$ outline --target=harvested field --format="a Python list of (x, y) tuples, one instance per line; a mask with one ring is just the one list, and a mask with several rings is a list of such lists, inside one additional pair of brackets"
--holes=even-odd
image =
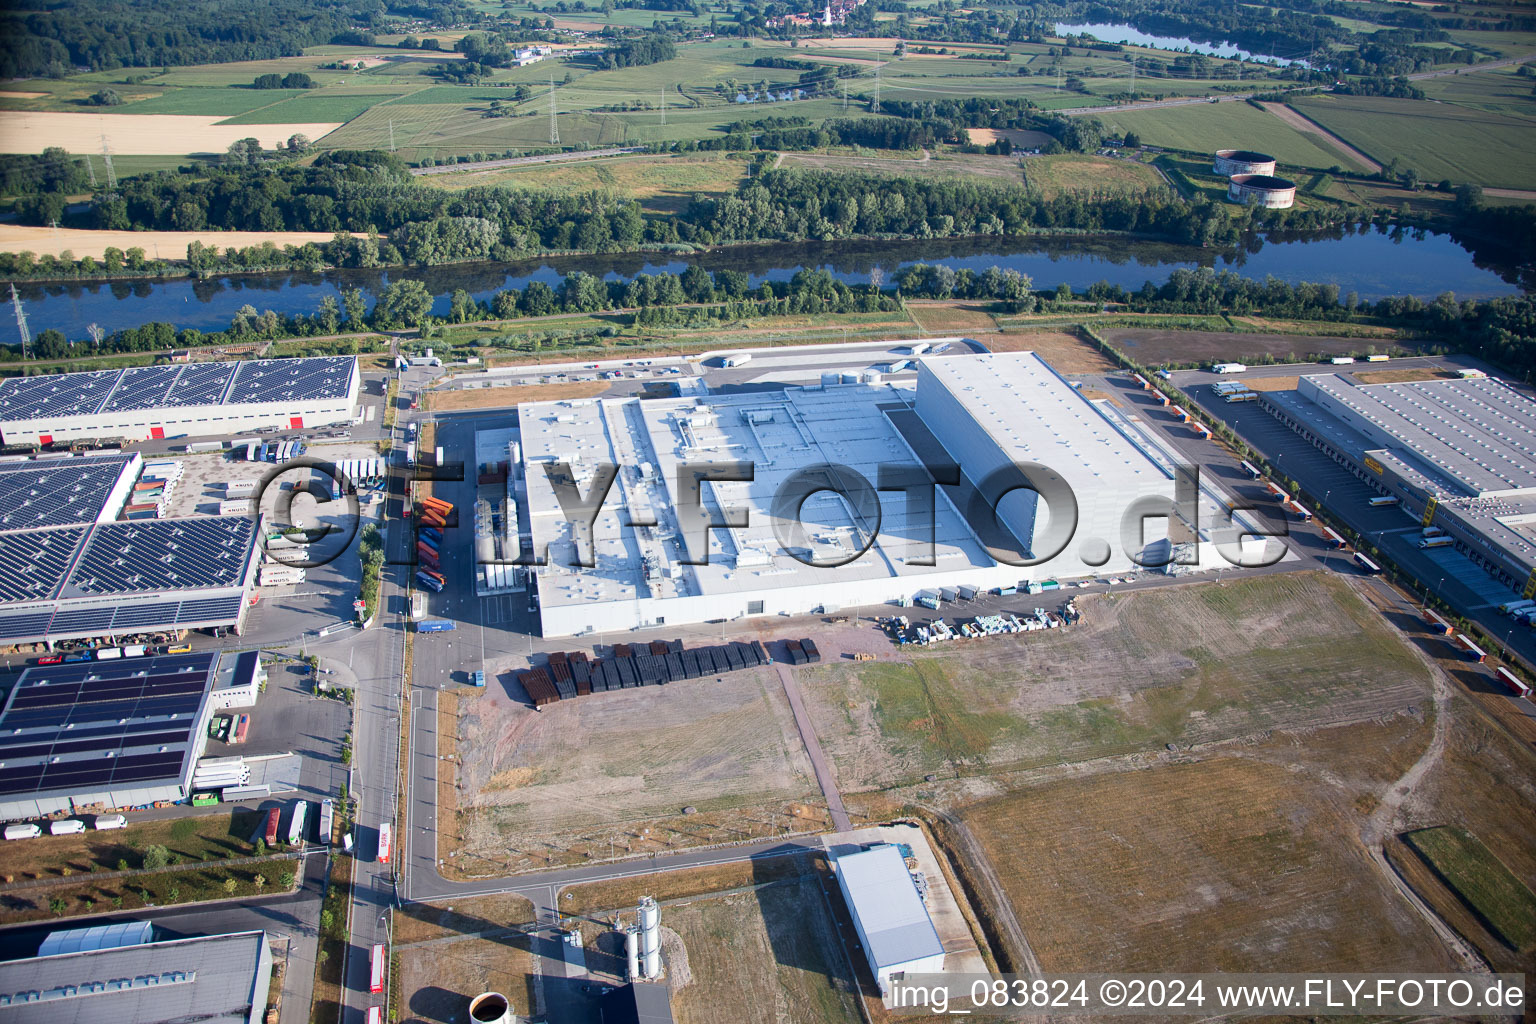
[(907, 177), (977, 177), (1001, 184), (1019, 184), (1021, 180), (1017, 163), (1013, 157), (974, 155), (946, 155), (941, 158), (930, 158), (926, 152), (918, 157), (903, 154), (877, 155), (808, 152), (783, 154), (777, 166), (827, 171), (883, 174)]
[(1384, 352), (1388, 354), (1414, 354), (1416, 344), (1345, 337), (1202, 331), (1157, 330), (1134, 328), (1101, 329), (1100, 334), (1130, 357), (1144, 365), (1178, 364), (1203, 364), (1227, 360), (1257, 362), (1264, 356), (1281, 361), (1299, 361), (1367, 352)]
[(0, 91), (0, 98), (7, 99), (34, 99), (46, 97), (49, 93), (41, 92), (13, 91)]
[(1299, 375), (1285, 375), (1283, 376), (1271, 376), (1243, 377), (1241, 382), (1246, 383), (1250, 390), (1261, 392), (1295, 390), (1299, 385)]
[(596, 694), (534, 710), (509, 698), (507, 690), (522, 691), (508, 674), (477, 699), (460, 703), (458, 746), (460, 773), (458, 868), (465, 872), (543, 866), (568, 854), (573, 861), (616, 856), (792, 831), (819, 830), (825, 810), (778, 677), (769, 669), (732, 672), (720, 682), (697, 682)]
[(1016, 148), (1041, 148), (1053, 141), (1054, 137), (1045, 132), (1015, 129), (966, 128), (968, 142), (984, 146), (1005, 138)]
[(193, 240), (223, 249), (248, 247), (270, 241), (278, 247), (329, 242), (335, 233), (315, 232), (202, 231), (111, 231), (23, 226), (3, 223), (0, 227), (0, 251), (13, 252), (30, 251), (39, 256), (47, 254), (59, 256), (68, 251), (77, 259), (87, 255), (100, 260), (108, 247), (125, 251), (135, 247), (143, 248), (149, 257), (178, 261), (185, 260), (188, 246)]
[(680, 937), (687, 956), (687, 974), (692, 983), (674, 990), (673, 1005), (678, 1024), (774, 1024), (791, 1020), (799, 1024), (839, 1024), (858, 1019), (855, 985), (816, 876), (809, 876), (769, 885), (752, 892), (698, 900), (664, 911), (663, 923)]
[(984, 343), (992, 352), (1035, 351), (1061, 374), (1113, 372), (1119, 368), (1094, 346), (1073, 332), (1057, 330), (1019, 331), (1011, 329), (1004, 333), (985, 339)]
[(265, 148), (274, 148), (295, 134), (303, 134), (313, 142), (340, 127), (341, 123), (296, 123), (249, 125), (220, 125), (220, 116), (151, 115), (0, 111), (0, 153), (39, 154), (48, 146), (58, 146), (75, 153), (99, 151), (104, 137), (113, 154), (144, 155), (224, 153), (233, 142), (255, 136)]
[(1043, 968), (1049, 971), (1343, 971), (1452, 969), (1452, 963), (1426, 925), (1373, 866), (1359, 839), (1359, 812), (1326, 779), (1289, 765), (1261, 763), (1234, 756), (1048, 783), (977, 805), (965, 814), (988, 856)]
[(393, 937), (397, 944), (408, 945), (502, 928), (511, 929), (534, 922), (533, 904), (520, 895), (506, 893), (466, 900), (456, 899), (452, 908), (424, 903), (405, 903), (395, 915)]
[[(1312, 573), (1293, 573), (1079, 599), (1084, 619), (1072, 628), (957, 643), (899, 660), (872, 664), (832, 663), (800, 670), (806, 703), (844, 792), (873, 789), (934, 774), (970, 775), (1194, 745), (1262, 732), (1365, 720), (1424, 699), (1429, 671), (1392, 628), (1341, 579)], [(1041, 603), (1039, 598), (1020, 597), (1021, 611)]]
[(579, 381), (543, 385), (537, 384), (499, 387), (429, 391), (425, 407), (435, 411), (512, 407), (522, 403), (593, 397), (608, 391), (612, 385), (599, 381)]
[(1024, 161), (1024, 179), (1029, 188), (1049, 198), (1066, 193), (1106, 193), (1143, 194), (1168, 191), (1168, 186), (1157, 168), (1133, 160), (1077, 155), (1031, 156)]

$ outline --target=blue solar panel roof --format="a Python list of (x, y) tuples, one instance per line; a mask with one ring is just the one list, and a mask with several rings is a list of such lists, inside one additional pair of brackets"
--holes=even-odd
[(0, 602), (34, 601), (50, 598), (57, 593), (90, 527), (76, 526), (41, 530), (0, 533)]
[(254, 543), (254, 522), (244, 515), (161, 520), (128, 521), (97, 525), (63, 590), (62, 596), (142, 593), (241, 586)]
[(160, 408), (175, 408), (243, 403), (279, 403), (339, 399), (348, 395), (356, 368), (354, 357), (338, 356), (232, 362), (180, 364), (16, 378), (0, 381), (0, 422)]
[(128, 455), (109, 455), (39, 460), (0, 464), (0, 531), (93, 522), (100, 516), (113, 489), (133, 457)]

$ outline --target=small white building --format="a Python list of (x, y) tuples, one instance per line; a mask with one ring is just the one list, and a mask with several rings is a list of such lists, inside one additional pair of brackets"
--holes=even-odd
[(836, 857), (833, 868), (869, 964), (882, 994), (888, 991), (893, 975), (943, 972), (945, 952), (899, 848), (888, 844)]

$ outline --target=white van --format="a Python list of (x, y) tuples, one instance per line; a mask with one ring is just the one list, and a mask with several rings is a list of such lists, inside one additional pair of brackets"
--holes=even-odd
[(28, 823), (24, 824), (12, 824), (5, 826), (3, 835), (6, 840), (17, 840), (33, 838), (41, 836), (41, 829), (37, 824)]
[(84, 823), (76, 818), (52, 821), (49, 826), (49, 833), (56, 836), (61, 835), (84, 833), (85, 829)]
[(107, 830), (124, 828), (127, 823), (126, 818), (120, 814), (113, 815), (98, 815), (95, 820), (93, 826), (95, 830)]

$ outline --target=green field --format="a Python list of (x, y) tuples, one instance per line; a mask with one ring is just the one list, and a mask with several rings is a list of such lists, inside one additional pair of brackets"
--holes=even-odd
[(560, 192), (608, 190), (637, 199), (648, 213), (667, 214), (683, 211), (695, 194), (721, 194), (734, 191), (745, 175), (746, 158), (734, 154), (714, 153), (684, 156), (624, 156), (580, 161), (507, 167), (456, 174), (433, 175), (422, 179), (424, 183), (449, 190), (493, 184)]
[(1510, 188), (1536, 188), (1536, 168), (1530, 157), (1536, 150), (1536, 121), (1447, 104), (1389, 98), (1322, 95), (1302, 98), (1291, 105), (1384, 165), (1397, 156), (1400, 166), (1417, 170), (1422, 180), (1433, 182), (1444, 179)]
[(1437, 827), (1407, 833), (1403, 838), (1472, 911), (1488, 924), (1498, 937), (1516, 951), (1524, 951), (1536, 947), (1536, 895), (1475, 837), (1462, 828)]
[(1417, 83), (1430, 99), (1518, 117), (1536, 118), (1536, 94), (1532, 91), (1536, 83), (1536, 78), (1521, 77), (1512, 69), (1498, 69), (1425, 80)]
[(249, 88), (219, 87), (215, 88), (183, 88), (171, 90), (153, 98), (109, 108), (108, 112), (131, 114), (207, 115), (237, 116), (303, 95), (304, 90), (258, 90)]
[(347, 122), (383, 101), (394, 98), (396, 94), (358, 93), (337, 93), (326, 91), (318, 91), (254, 110), (221, 123), (230, 124), (262, 124)]
[(1273, 115), (1242, 102), (1216, 104), (1201, 104), (1118, 112), (1100, 115), (1106, 126), (1116, 132), (1135, 131), (1145, 144), (1201, 153), (1211, 153), (1224, 148), (1255, 149), (1275, 156), (1283, 172), (1286, 166), (1325, 169), (1334, 165), (1354, 169), (1360, 169), (1340, 152), (1335, 151), (1319, 138), (1297, 131)]

